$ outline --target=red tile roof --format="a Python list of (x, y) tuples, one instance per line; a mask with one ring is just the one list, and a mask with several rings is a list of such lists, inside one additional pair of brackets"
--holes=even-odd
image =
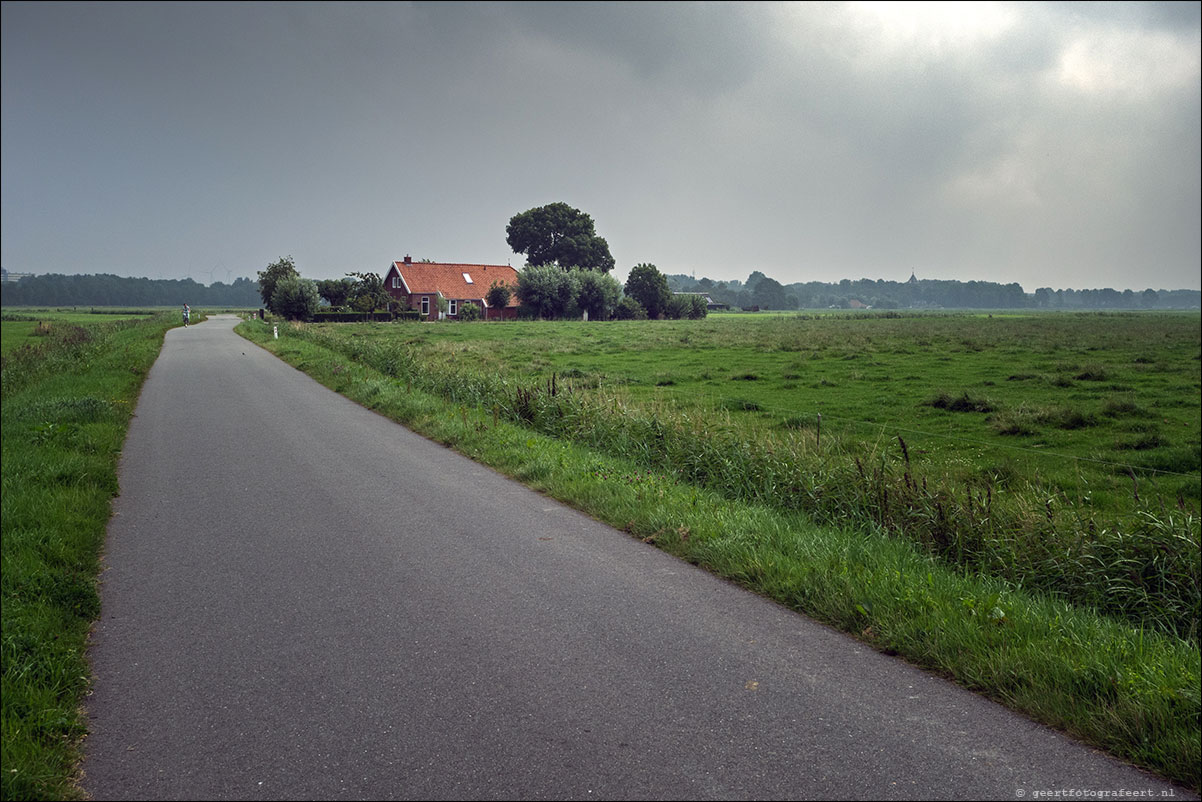
[[(393, 269), (398, 271), (410, 294), (438, 292), (448, 299), (469, 299), (484, 298), (493, 283), (497, 282), (510, 286), (511, 296), (508, 306), (518, 306), (520, 301), (516, 298), (517, 270), (509, 265), (491, 265), (394, 261), (385, 277), (386, 285)], [(465, 274), (472, 279), (471, 284), (465, 279)]]

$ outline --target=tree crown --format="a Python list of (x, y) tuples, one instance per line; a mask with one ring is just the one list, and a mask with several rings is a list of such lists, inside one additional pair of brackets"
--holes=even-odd
[(597, 236), (592, 216), (561, 202), (527, 210), (512, 217), (506, 227), (507, 241), (515, 253), (526, 254), (530, 266), (556, 265), (565, 269), (576, 267), (608, 273), (615, 266), (605, 238)]
[(667, 280), (654, 264), (641, 263), (632, 269), (625, 285), (625, 293), (639, 302), (646, 311), (648, 316), (653, 319), (667, 311), (671, 295)]
[(290, 277), (299, 278), (299, 273), (296, 268), (292, 256), (282, 257), (274, 263), (269, 264), (265, 270), (258, 272), (258, 279), (260, 290), (260, 296), (265, 307), (271, 309), (272, 299), (276, 285), (281, 279)]

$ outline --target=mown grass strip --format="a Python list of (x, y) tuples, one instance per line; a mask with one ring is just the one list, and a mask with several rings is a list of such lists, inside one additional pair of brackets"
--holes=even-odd
[(118, 493), (117, 464), (138, 393), (161, 348), (165, 331), (177, 323), (174, 315), (82, 326), (54, 321), (36, 345), (26, 345), (4, 354), (2, 372), (2, 542), (0, 652), (2, 671), (0, 698), (0, 795), (4, 800), (81, 798), (82, 794), (74, 785), (85, 723), (79, 710), (91, 676), (85, 652), (89, 629), (100, 610), (97, 582), (100, 555), (113, 497)]
[(921, 552), (915, 545), (868, 526), (818, 526), (803, 514), (730, 499), (626, 459), (602, 453), (506, 421), (491, 410), (413, 389), (340, 353), (286, 334), (272, 340), (270, 327), (252, 323), (238, 331), (349, 398), (616, 527), (790, 607), (850, 633), (881, 650), (902, 657), (1167, 778), (1199, 788), (1201, 665), (1198, 650), (1185, 640), (1145, 631), (1050, 598), (1015, 589), (1002, 581), (956, 571)]

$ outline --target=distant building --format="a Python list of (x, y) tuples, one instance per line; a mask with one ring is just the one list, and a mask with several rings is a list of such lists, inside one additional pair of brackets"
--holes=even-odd
[(723, 311), (729, 309), (729, 305), (724, 303), (715, 302), (709, 294), (697, 292), (672, 292), (676, 296), (698, 296), (703, 298), (706, 303), (708, 311)]
[(0, 282), (16, 282), (26, 278), (32, 277), (33, 273), (13, 273), (4, 269), (0, 269)]

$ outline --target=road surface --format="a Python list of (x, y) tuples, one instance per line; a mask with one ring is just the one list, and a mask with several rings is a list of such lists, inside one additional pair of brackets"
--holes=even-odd
[(1163, 791), (1187, 794), (943, 681), (712, 576), (518, 485), (337, 395), (232, 332), (236, 318), (220, 318), (171, 331), (144, 388), (121, 460), (121, 489), (107, 537), (101, 613), (89, 650), (95, 674), (82, 787), (96, 799), (1021, 799), (1043, 792)]

